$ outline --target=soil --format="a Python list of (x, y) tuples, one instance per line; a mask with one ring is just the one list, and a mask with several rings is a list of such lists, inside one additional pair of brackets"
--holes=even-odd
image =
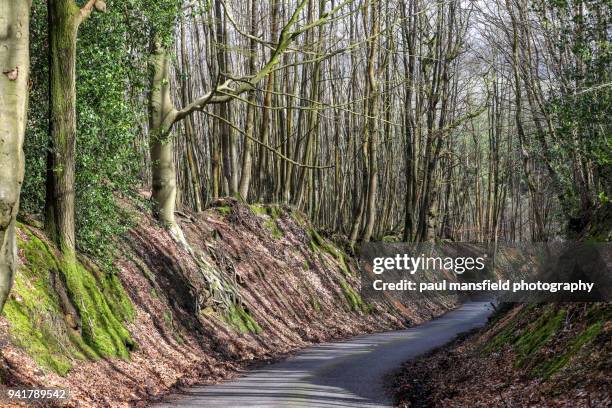
[[(390, 381), (398, 407), (504, 407), (612, 407), (612, 324), (610, 320), (611, 304), (583, 304), (575, 303), (552, 305), (517, 305), (497, 314), (487, 328), (460, 337), (454, 342), (406, 364)], [(547, 317), (552, 313), (563, 312), (559, 327), (544, 330), (544, 326), (538, 326), (538, 319), (545, 315), (545, 321), (552, 321)]]
[[(149, 216), (138, 215), (138, 223), (118, 245), (116, 263), (118, 276), (134, 308), (134, 317), (125, 324), (135, 344), (128, 358), (71, 359), (72, 367), (64, 376), (37, 363), (24, 346), (12, 336), (12, 323), (4, 317), (0, 318), (1, 351), (4, 361), (2, 372), (4, 386), (68, 388), (72, 398), (63, 405), (79, 407), (113, 407), (144, 406), (147, 401), (158, 399), (177, 388), (197, 383), (213, 383), (236, 376), (253, 365), (275, 360), (311, 344), (367, 333), (397, 329), (444, 313), (456, 305), (447, 301), (431, 302), (409, 310), (391, 302), (367, 303), (358, 297), (359, 281), (356, 262), (330, 241), (313, 240), (313, 231), (304, 216), (288, 208), (249, 206), (228, 199), (218, 201), (207, 211), (197, 214), (181, 214), (180, 222), (191, 249), (179, 244)], [(235, 289), (219, 292), (238, 307), (228, 311), (211, 283), (211, 276), (216, 276)]]

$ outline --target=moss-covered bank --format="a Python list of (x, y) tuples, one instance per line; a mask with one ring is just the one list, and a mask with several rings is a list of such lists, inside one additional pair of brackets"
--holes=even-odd
[(27, 226), (19, 225), (19, 253), (21, 261), (15, 280), (15, 286), (4, 310), (9, 326), (9, 333), (14, 344), (23, 347), (41, 367), (52, 370), (64, 376), (78, 360), (94, 360), (101, 357), (114, 357), (129, 358), (130, 351), (135, 345), (124, 324), (133, 318), (133, 307), (116, 275), (103, 272), (95, 268), (88, 269), (78, 260), (67, 261), (49, 245), (39, 232)]

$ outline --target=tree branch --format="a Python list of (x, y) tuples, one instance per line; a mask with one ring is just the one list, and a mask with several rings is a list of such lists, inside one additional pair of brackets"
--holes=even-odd
[(77, 17), (77, 23), (80, 24), (90, 16), (94, 9), (99, 12), (103, 13), (106, 12), (106, 3), (102, 0), (89, 0), (80, 10), (79, 14)]
[(304, 164), (297, 162), (290, 158), (286, 156), (275, 148), (249, 135), (241, 129), (236, 126), (231, 122), (226, 119), (204, 109), (202, 112), (213, 117), (222, 121), (227, 124), (233, 129), (244, 136), (250, 140), (263, 147), (269, 151), (276, 155), (283, 160), (294, 165), (298, 167), (309, 169), (313, 169), (317, 170), (335, 168), (335, 165), (319, 166)]
[(295, 38), (306, 31), (312, 28), (326, 23), (330, 21), (330, 17), (343, 7), (355, 0), (346, 0), (331, 10), (323, 14), (321, 18), (295, 31), (291, 31), (294, 25), (298, 23), (300, 13), (305, 7), (310, 0), (300, 0), (298, 5), (281, 31), (277, 45), (264, 67), (251, 78), (244, 78), (240, 80), (227, 80), (215, 90), (211, 91), (200, 97), (188, 105), (177, 111), (173, 118), (172, 124), (176, 123), (192, 113), (196, 111), (202, 111), (207, 104), (224, 103), (241, 94), (248, 91), (254, 90), (258, 82), (259, 82), (273, 71), (275, 67), (280, 61), (280, 57), (284, 53)]

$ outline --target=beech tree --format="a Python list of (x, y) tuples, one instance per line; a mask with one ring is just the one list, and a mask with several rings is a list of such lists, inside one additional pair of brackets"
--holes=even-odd
[(106, 11), (106, 3), (101, 0), (90, 0), (80, 8), (74, 0), (48, 0), (49, 60), (49, 145), (45, 209), (45, 228), (50, 237), (66, 255), (75, 254), (75, 154), (77, 130), (76, 125), (76, 63), (77, 37), (80, 25), (87, 19), (94, 10), (101, 12)]
[(16, 228), (16, 218), (19, 208), (20, 193), (24, 175), (24, 164), (23, 143), (27, 120), (29, 71), (30, 67), (29, 52), (29, 31), (31, 0), (0, 0), (0, 7), (0, 202), (0, 312), (7, 299), (13, 283), (15, 271), (18, 263), (15, 232)]
[[(177, 188), (176, 183), (176, 169), (174, 161), (174, 141), (171, 135), (172, 127), (195, 112), (204, 110), (207, 105), (216, 104), (224, 104), (246, 92), (254, 90), (261, 81), (272, 73), (281, 60), (283, 54), (295, 39), (312, 28), (326, 24), (336, 12), (351, 2), (346, 1), (326, 12), (322, 11), (318, 19), (309, 21), (298, 27), (298, 23), (302, 10), (309, 4), (311, 0), (300, 0), (284, 26), (280, 31), (279, 37), (268, 60), (260, 70), (252, 75), (238, 78), (228, 78), (217, 84), (213, 89), (180, 108), (175, 107), (171, 94), (170, 69), (168, 53), (161, 38), (157, 37), (152, 38), (151, 81), (149, 99), (149, 114), (150, 150), (152, 169), (152, 199), (155, 207), (154, 212), (158, 219), (178, 240), (185, 241), (175, 218)], [(230, 192), (237, 192), (238, 186), (237, 177), (231, 175), (231, 168), (227, 168), (229, 159), (226, 163), (226, 181), (232, 185)], [(268, 151), (288, 159), (267, 143), (255, 139), (247, 135), (247, 138), (255, 141)], [(232, 154), (228, 135), (226, 133), (224, 154)], [(237, 172), (237, 160), (232, 158), (233, 168)], [(216, 8), (216, 16), (220, 18), (220, 10)], [(221, 116), (224, 126), (229, 122)], [(217, 79), (225, 77), (221, 72)], [(223, 36), (218, 33), (218, 38)], [(243, 190), (247, 189), (243, 184)]]

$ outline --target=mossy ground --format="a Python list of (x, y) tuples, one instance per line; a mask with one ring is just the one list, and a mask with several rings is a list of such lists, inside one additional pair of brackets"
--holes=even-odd
[[(62, 259), (42, 240), (26, 227), (20, 226), (19, 250), (24, 261), (17, 271), (13, 293), (5, 307), (4, 313), (9, 323), (9, 331), (14, 343), (22, 347), (41, 366), (52, 370), (61, 375), (66, 375), (76, 360), (95, 359), (102, 357), (129, 357), (129, 352), (135, 345), (123, 323), (133, 318), (133, 307), (116, 275), (86, 269), (79, 261)], [(80, 334), (67, 326), (63, 317), (64, 313), (57, 290), (52, 281), (54, 274), (62, 281), (71, 302), (83, 323)]]
[(220, 207), (215, 207), (215, 211), (216, 210), (220, 213), (224, 215), (229, 215), (231, 212), (231, 207), (229, 206), (218, 206)]
[(346, 261), (346, 256), (342, 250), (336, 247), (331, 243), (327, 241), (315, 230), (311, 228), (308, 232), (311, 238), (310, 243), (311, 248), (315, 253), (323, 250), (328, 253), (338, 261), (338, 265), (346, 276), (351, 275), (350, 270)]
[(546, 343), (550, 339), (561, 329), (566, 313), (564, 309), (555, 310), (551, 308), (544, 313), (529, 327), (519, 336), (515, 339), (514, 343), (521, 356), (517, 363), (518, 366), (522, 366), (529, 362), (529, 357), (540, 350)]
[(544, 378), (548, 378), (567, 365), (572, 357), (586, 344), (593, 340), (600, 332), (602, 328), (602, 324), (600, 321), (589, 326), (578, 335), (573, 338), (568, 345), (565, 352), (542, 363), (534, 370), (534, 374), (535, 374)]
[(237, 330), (242, 333), (250, 333), (259, 334), (262, 330), (258, 323), (254, 319), (242, 306), (238, 305), (233, 305), (223, 316), (223, 320)]
[(347, 302), (350, 310), (354, 311), (368, 313), (369, 309), (368, 305), (364, 302), (360, 295), (345, 281), (341, 280), (340, 284)]
[[(564, 331), (564, 326), (571, 306), (562, 306), (554, 304), (542, 305), (529, 304), (524, 306), (520, 312), (506, 323), (504, 328), (493, 337), (483, 349), (488, 353), (510, 346), (517, 354), (516, 367), (523, 367), (528, 369), (530, 376), (547, 379), (567, 365), (575, 355), (579, 353), (583, 347), (596, 338), (601, 331), (605, 321), (609, 319), (609, 308), (594, 305), (584, 317), (583, 328), (576, 331)], [(552, 354), (545, 351), (553, 346), (558, 350)], [(538, 318), (531, 321), (534, 316)]]
[(250, 205), (249, 207), (253, 213), (259, 216), (266, 216), (266, 220), (264, 221), (264, 225), (270, 232), (272, 237), (276, 239), (281, 239), (284, 235), (283, 231), (278, 227), (277, 220), (280, 217), (281, 211), (277, 206), (267, 205), (269, 206), (257, 205)]

